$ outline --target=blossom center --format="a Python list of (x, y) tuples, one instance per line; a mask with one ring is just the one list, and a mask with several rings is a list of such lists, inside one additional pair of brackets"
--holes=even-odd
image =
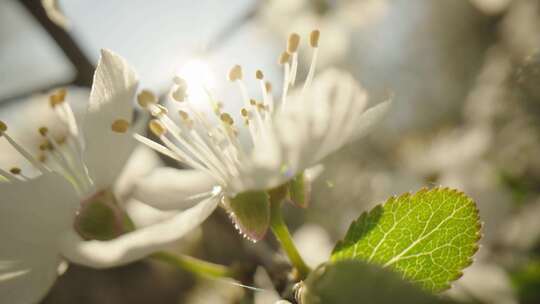
[[(49, 105), (61, 122), (67, 129), (67, 134), (58, 136), (53, 135), (47, 127), (43, 126), (37, 130), (42, 139), (39, 143), (39, 153), (34, 155), (26, 149), (8, 134), (8, 127), (4, 122), (0, 122), (0, 136), (5, 138), (12, 147), (36, 169), (41, 173), (54, 171), (60, 174), (73, 184), (79, 195), (84, 196), (92, 192), (93, 184), (83, 160), (83, 150), (84, 142), (80, 134), (78, 126), (73, 112), (70, 106), (66, 101), (66, 95), (67, 93), (65, 89), (60, 89), (49, 96)], [(8, 181), (21, 180), (28, 180), (29, 177), (23, 172), (21, 168), (13, 167), (7, 172), (0, 169), (0, 176)]]
[(81, 237), (87, 240), (109, 240), (134, 229), (133, 224), (123, 209), (119, 205), (112, 191), (110, 190), (102, 190), (81, 201), (81, 203), (76, 215), (74, 222), (74, 227)]
[[(278, 61), (283, 67), (284, 78), (281, 98), (277, 101), (272, 92), (272, 84), (265, 80), (263, 71), (257, 70), (255, 74), (255, 80), (260, 87), (260, 94), (258, 98), (249, 97), (243, 68), (239, 64), (232, 67), (227, 76), (228, 80), (237, 85), (243, 104), (239, 114), (242, 123), (237, 123), (231, 114), (223, 110), (224, 106), (214, 95), (209, 88), (204, 88), (206, 99), (213, 110), (214, 117), (209, 117), (191, 104), (187, 81), (179, 77), (174, 77), (169, 97), (178, 102), (179, 108), (178, 112), (180, 123), (175, 123), (166, 108), (158, 104), (157, 98), (150, 91), (142, 91), (138, 97), (139, 105), (149, 111), (154, 118), (149, 126), (153, 134), (160, 139), (161, 144), (135, 133), (136, 139), (157, 151), (191, 167), (202, 171), (213, 177), (227, 192), (236, 192), (240, 189), (228, 189), (248, 170), (252, 160), (251, 152), (258, 146), (263, 147), (270, 144), (273, 137), (274, 127), (273, 118), (277, 111), (281, 111), (287, 107), (288, 89), (294, 86), (297, 76), (300, 36), (294, 33), (289, 36), (286, 49)], [(313, 51), (312, 63), (309, 69), (301, 94), (309, 87), (314, 76), (319, 43), (319, 31), (315, 30), (310, 34), (309, 44)], [(241, 141), (241, 134), (248, 134), (248, 141)], [(276, 173), (294, 175), (285, 171)]]

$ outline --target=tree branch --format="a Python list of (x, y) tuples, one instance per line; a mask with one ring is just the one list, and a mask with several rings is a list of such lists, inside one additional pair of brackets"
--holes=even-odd
[(36, 0), (18, 0), (39, 23), (55, 41), (72, 64), (77, 72), (76, 76), (71, 84), (82, 86), (90, 87), (92, 83), (94, 69), (95, 69), (93, 65), (86, 56), (69, 33), (51, 21), (48, 16), (40, 1)]

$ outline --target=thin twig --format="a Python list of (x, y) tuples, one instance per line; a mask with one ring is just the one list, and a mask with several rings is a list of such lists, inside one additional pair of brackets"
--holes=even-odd
[(58, 45), (77, 71), (76, 77), (71, 84), (82, 86), (90, 87), (92, 83), (93, 73), (95, 68), (79, 46), (69, 33), (51, 21), (41, 3), (41, 1), (33, 0), (19, 0), (19, 1), (47, 32), (50, 36)]

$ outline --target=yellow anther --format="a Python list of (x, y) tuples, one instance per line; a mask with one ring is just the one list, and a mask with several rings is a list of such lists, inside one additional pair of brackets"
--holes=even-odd
[(57, 89), (57, 90), (55, 94), (60, 98), (60, 99), (65, 100), (65, 98), (67, 94), (67, 89), (65, 88), (61, 88)]
[(151, 91), (147, 90), (143, 90), (138, 94), (137, 99), (138, 103), (141, 107), (146, 108), (151, 104), (153, 104), (157, 103), (157, 99), (156, 97)]
[(252, 99), (250, 99), (250, 105), (255, 106), (257, 104), (256, 100)]
[(44, 142), (39, 145), (39, 148), (41, 151), (50, 150), (51, 145), (49, 145), (51, 144), (47, 141)]
[(229, 70), (228, 77), (229, 81), (232, 81), (241, 80), (243, 76), (242, 71), (242, 69), (240, 65), (235, 65)]
[(44, 150), (42, 151), (49, 150), (53, 150), (54, 148), (54, 147), (51, 142), (47, 140), (48, 141), (46, 141), (42, 144), (43, 148), (40, 146), (40, 149)]
[(287, 43), (287, 52), (290, 54), (296, 53), (297, 52), (300, 41), (300, 36), (296, 33), (291, 33), (289, 36)]
[(2, 136), (4, 132), (6, 132), (8, 128), (7, 125), (7, 124), (0, 120), (0, 136)]
[(38, 130), (41, 136), (46, 136), (48, 132), (48, 128), (46, 127), (40, 127)]
[(163, 124), (159, 121), (155, 119), (154, 119), (149, 122), (149, 127), (152, 133), (157, 136), (159, 137), (165, 134), (166, 133), (166, 129)]
[(241, 110), (241, 115), (244, 117), (248, 117), (249, 113), (247, 109), (243, 108)]
[(50, 95), (49, 98), (49, 104), (51, 108), (53, 108), (57, 106), (57, 105), (62, 103), (62, 101), (59, 101), (56, 95)]
[(54, 94), (49, 96), (49, 104), (51, 108), (55, 108), (58, 105), (62, 104), (64, 101), (65, 100), (61, 97), (59, 97), (59, 95)]
[(266, 81), (265, 84), (265, 89), (267, 93), (270, 93), (272, 90), (272, 84), (268, 81)]
[(318, 30), (313, 30), (310, 34), (310, 43), (311, 47), (316, 48), (319, 46), (320, 31)]
[(257, 103), (257, 108), (259, 111), (263, 111), (266, 110), (266, 106), (265, 105), (261, 103)]
[(279, 63), (280, 65), (284, 65), (286, 63), (290, 60), (290, 56), (289, 53), (285, 52), (284, 52), (280, 55), (279, 59)]
[(65, 100), (65, 98), (67, 94), (67, 90), (65, 88), (61, 88), (49, 96), (49, 103), (52, 108), (56, 107), (58, 105), (62, 104)]
[(117, 119), (112, 123), (111, 128), (112, 131), (118, 133), (125, 133), (128, 129), (130, 125), (131, 124), (127, 121), (123, 119)]
[(14, 167), (10, 169), (10, 173), (11, 173), (15, 175), (17, 175), (21, 173), (21, 169), (17, 167)]
[(176, 101), (181, 102), (185, 101), (185, 100), (187, 96), (187, 89), (186, 87), (178, 86), (171, 92), (171, 97)]
[(180, 109), (179, 114), (181, 118), (181, 119), (186, 120), (190, 119), (189, 118), (189, 114), (186, 112), (181, 110)]
[(225, 123), (229, 125), (233, 125), (234, 123), (234, 121), (232, 117), (227, 113), (223, 113), (220, 115), (220, 119)]
[(262, 80), (264, 77), (264, 75), (262, 71), (261, 70), (257, 70), (256, 73), (256, 77), (257, 79)]

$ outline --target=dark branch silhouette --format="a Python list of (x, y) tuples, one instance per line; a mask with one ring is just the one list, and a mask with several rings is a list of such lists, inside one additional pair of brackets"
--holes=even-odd
[(74, 40), (69, 33), (51, 21), (48, 16), (40, 1), (32, 0), (18, 0), (32, 15), (55, 41), (72, 64), (77, 71), (75, 79), (73, 80), (71, 84), (89, 87), (91, 87), (94, 68), (93, 64), (89, 60), (81, 49)]

